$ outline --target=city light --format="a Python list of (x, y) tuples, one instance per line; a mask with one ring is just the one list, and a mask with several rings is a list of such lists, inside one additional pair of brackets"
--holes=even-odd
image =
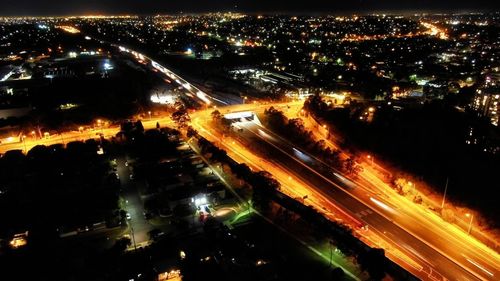
[[(472, 13), (454, 11), (461, 6), (448, 0), (438, 5), (444, 13), (416, 13), (403, 8), (399, 14), (374, 12), (378, 3), (363, 13), (332, 16), (326, 3), (323, 12), (311, 13), (314, 2), (288, 8), (261, 2), (262, 15), (243, 12), (249, 7), (223, 4), (217, 5), (240, 13), (216, 11), (196, 15), (184, 7), (180, 13), (163, 14), (154, 3), (141, 2), (132, 9), (151, 16), (125, 15), (121, 16), (85, 15), (0, 17), (1, 105), (0, 167), (9, 167), (0, 171), (0, 211), (10, 216), (0, 224), (0, 240), (6, 243), (0, 254), (18, 253), (25, 257), (0, 271), (0, 280), (16, 275), (15, 268), (32, 268), (36, 257), (49, 256), (48, 249), (69, 265), (94, 258), (92, 252), (119, 260), (149, 257), (147, 264), (113, 263), (111, 268), (101, 268), (102, 257), (75, 272), (66, 271), (68, 280), (90, 275), (137, 281), (147, 277), (164, 281), (196, 275), (190, 265), (236, 279), (240, 276), (289, 276), (290, 267), (272, 252), (277, 248), (292, 261), (299, 252), (302, 269), (293, 271), (296, 279), (318, 280), (325, 272), (354, 280), (391, 279), (454, 280), (497, 280), (500, 275), (497, 222), (496, 205), (491, 188), (497, 185), (498, 127), (500, 123), (500, 68), (498, 64), (498, 17), (489, 4), (469, 2)], [(5, 14), (63, 13), (62, 8), (85, 14), (89, 7), (66, 3), (39, 10), (39, 5), (4, 6)], [(31, 247), (28, 235), (36, 225), (37, 233), (52, 233), (56, 240), (37, 239), (48, 247)], [(109, 10), (131, 11), (130, 3), (123, 3)], [(301, 9), (301, 15), (291, 15), (282, 9)], [(173, 244), (174, 256), (162, 246)], [(211, 5), (200, 2), (199, 11)], [(83, 241), (87, 250), (77, 251)], [(311, 239), (311, 229), (320, 233)], [(16, 228), (27, 232), (13, 235)], [(399, 10), (397, 3), (388, 10)]]

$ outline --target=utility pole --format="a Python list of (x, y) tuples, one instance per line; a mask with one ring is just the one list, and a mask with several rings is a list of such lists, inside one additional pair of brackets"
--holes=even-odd
[(441, 207), (441, 209), (443, 209), (445, 204), (445, 200), (447, 192), (448, 185), (449, 179), (449, 177), (447, 177), (445, 188), (445, 190), (443, 196)]

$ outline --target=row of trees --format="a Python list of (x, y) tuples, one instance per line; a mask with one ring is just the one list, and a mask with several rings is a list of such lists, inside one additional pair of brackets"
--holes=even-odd
[(303, 120), (299, 118), (289, 119), (282, 112), (272, 107), (266, 109), (264, 115), (267, 126), (290, 141), (302, 147), (309, 152), (323, 160), (326, 163), (333, 167), (349, 174), (355, 176), (363, 169), (356, 162), (354, 158), (342, 159), (340, 150), (328, 148), (325, 140), (315, 140), (311, 131), (306, 129)]

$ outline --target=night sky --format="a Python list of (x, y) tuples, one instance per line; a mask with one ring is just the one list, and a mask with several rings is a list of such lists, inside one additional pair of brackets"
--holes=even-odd
[(0, 15), (71, 15), (94, 14), (163, 14), (183, 12), (231, 11), (244, 12), (260, 12), (265, 13), (282, 12), (305, 13), (350, 13), (355, 12), (359, 13), (379, 11), (407, 12), (422, 11), (500, 11), (500, 1), (496, 0), (341, 0), (305, 0), (301, 1), (293, 0), (0, 0), (1, 7)]

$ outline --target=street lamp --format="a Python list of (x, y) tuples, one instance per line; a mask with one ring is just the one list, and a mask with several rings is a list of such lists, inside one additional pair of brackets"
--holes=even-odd
[(367, 158), (371, 160), (371, 166), (374, 166), (374, 159), (373, 161), (374, 157), (370, 155), (368, 155)]
[(150, 121), (151, 119), (151, 111), (148, 111), (149, 117)]
[(415, 194), (416, 192), (415, 191), (416, 185), (410, 181), (408, 183), (412, 189), (412, 193)]
[(469, 225), (468, 230), (468, 234), (470, 235), (471, 230), (472, 226), (472, 222), (473, 222), (474, 215), (469, 213), (466, 213), (466, 217), (470, 217)]

